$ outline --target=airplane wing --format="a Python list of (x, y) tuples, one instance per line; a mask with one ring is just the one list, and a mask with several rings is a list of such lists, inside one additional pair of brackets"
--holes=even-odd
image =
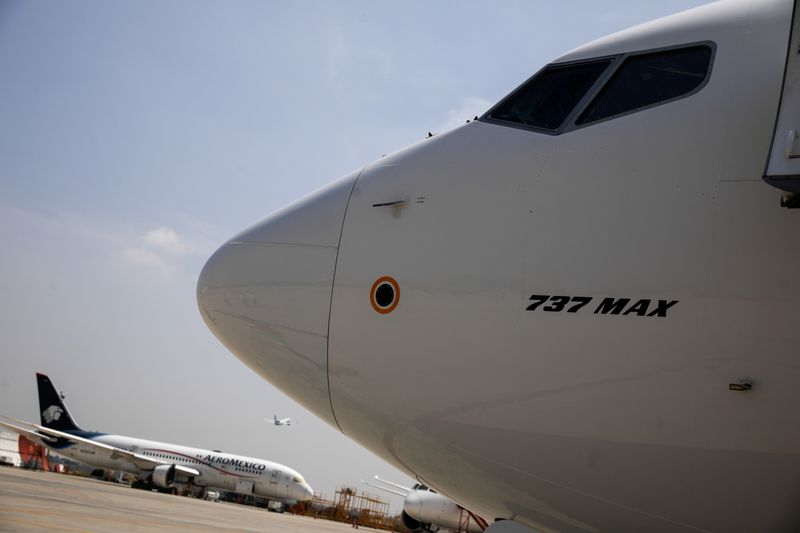
[(408, 496), (408, 492), (402, 492), (398, 490), (392, 489), (378, 485), (362, 480), (360, 481), (368, 486), (390, 493), (404, 498)]
[(16, 433), (23, 435), (28, 439), (39, 445), (46, 446), (55, 442), (58, 439), (46, 436), (38, 433), (6, 422), (0, 421), (0, 427), (6, 428)]
[(396, 483), (380, 478), (378, 475), (373, 475), (374, 479), (380, 482), (400, 490), (405, 492), (407, 494), (413, 490), (412, 488), (405, 487)]
[[(172, 465), (173, 463), (149, 457), (90, 439), (23, 421), (19, 421), (36, 429), (39, 433), (2, 422), (0, 424), (16, 432), (21, 432), (29, 438), (36, 438), (38, 442), (46, 445), (51, 444), (59, 438), (65, 439), (73, 442), (85, 444), (93, 447), (97, 450), (108, 455), (113, 459), (126, 459), (142, 470), (152, 470), (159, 465)], [(200, 472), (195, 469), (181, 465), (175, 465), (175, 470), (188, 476), (200, 476)], [(47, 439), (47, 441), (40, 440)]]

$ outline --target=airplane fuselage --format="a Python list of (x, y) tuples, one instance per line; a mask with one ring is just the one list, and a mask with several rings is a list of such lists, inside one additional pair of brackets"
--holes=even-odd
[[(200, 475), (193, 479), (194, 486), (241, 492), (285, 501), (305, 499), (309, 495), (297, 492), (298, 474), (279, 464), (255, 458), (149, 440), (111, 434), (91, 433), (86, 437), (98, 442), (172, 464), (182, 465), (199, 471)], [(133, 462), (122, 458), (116, 458), (88, 444), (78, 442), (49, 447), (56, 453), (99, 468), (125, 471), (146, 479), (152, 472), (138, 468)]]
[[(511, 519), (543, 531), (574, 532), (616, 531), (789, 531), (799, 527), (800, 431), (795, 414), (800, 397), (796, 331), (800, 318), (800, 250), (794, 244), (800, 231), (800, 212), (780, 207), (780, 192), (762, 179), (774, 144), (787, 138), (775, 125), (781, 106), (799, 94), (783, 90), (788, 54), (798, 53), (798, 32), (792, 33), (793, 1), (724, 1), (650, 23), (591, 43), (554, 61), (554, 69), (598, 65), (605, 69), (562, 125), (547, 131), (502, 120), (492, 114), (382, 158), (235, 236), (211, 257), (197, 286), (200, 309), (211, 330), (247, 365), (365, 447), (482, 517)], [(600, 89), (629, 58), (674, 52), (703, 50), (707, 67), (687, 94), (589, 123), (581, 122)], [(790, 152), (800, 124), (788, 134), (786, 158)]]

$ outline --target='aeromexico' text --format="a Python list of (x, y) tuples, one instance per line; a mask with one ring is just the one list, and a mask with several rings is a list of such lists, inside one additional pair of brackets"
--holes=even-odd
[(209, 464), (216, 463), (226, 465), (231, 465), (242, 468), (261, 470), (265, 470), (266, 466), (262, 464), (244, 461), (234, 458), (209, 455), (202, 457)]
[(559, 312), (576, 313), (585, 308), (594, 310), (593, 314), (626, 315), (666, 318), (669, 310), (680, 302), (676, 300), (646, 299), (617, 298), (611, 297), (600, 298), (577, 296), (555, 296), (532, 294), (529, 299), (532, 303), (525, 308), (529, 311)]

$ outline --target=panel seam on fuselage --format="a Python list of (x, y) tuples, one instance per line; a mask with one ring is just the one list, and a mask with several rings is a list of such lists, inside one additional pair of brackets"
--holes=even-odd
[(347, 199), (344, 212), (341, 223), (340, 231), (337, 244), (332, 279), (327, 328), (326, 347), (326, 376), (330, 408), (333, 419), (337, 427), (342, 434), (346, 435), (338, 421), (333, 404), (330, 377), (330, 350), (331, 318), (336, 275), (338, 268), (338, 259), (341, 246), (343, 231), (351, 198), (354, 190), (361, 176), (371, 164), (367, 164), (359, 172), (354, 181)]

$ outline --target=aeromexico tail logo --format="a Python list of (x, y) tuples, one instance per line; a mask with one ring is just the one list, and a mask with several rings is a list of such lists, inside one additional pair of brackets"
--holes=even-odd
[(52, 405), (42, 412), (42, 416), (46, 423), (51, 423), (54, 421), (58, 421), (63, 413), (64, 412), (62, 408), (56, 405)]
[(252, 462), (242, 461), (238, 459), (218, 456), (208, 454), (202, 458), (210, 465), (214, 463), (226, 465), (232, 465), (237, 467), (258, 470), (262, 471), (266, 469), (266, 465)]

